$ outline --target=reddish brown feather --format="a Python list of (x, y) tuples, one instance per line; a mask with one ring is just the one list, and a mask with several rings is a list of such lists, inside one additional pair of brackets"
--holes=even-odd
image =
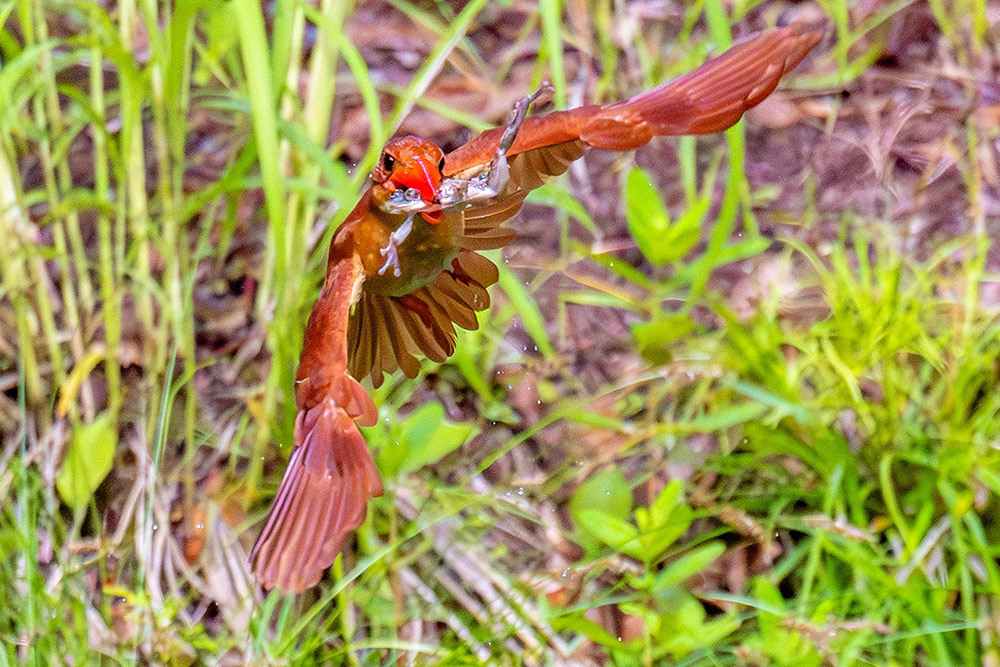
[(603, 107), (581, 130), (580, 138), (590, 146), (620, 150), (634, 148), (647, 142), (653, 136), (712, 133), (726, 129), (737, 122), (747, 110), (759, 103), (775, 89), (782, 76), (796, 66), (821, 37), (821, 32), (790, 26), (740, 42), (721, 55), (708, 61), (696, 70), (623, 102)]
[(353, 420), (331, 398), (299, 414), (296, 424), (296, 441), (301, 443), (294, 451), (265, 526), (250, 556), (255, 574), (265, 589), (277, 588), (286, 592), (298, 592), (316, 584), (339, 552), (344, 536), (362, 523), (368, 499), (382, 494), (383, 487), (370, 453)]
[[(489, 308), (490, 300), (486, 289), (498, 280), (498, 270), (491, 261), (470, 250), (462, 250), (449, 269), (441, 271), (431, 284), (401, 298), (365, 292), (351, 317), (349, 340), (358, 340), (350, 359), (351, 374), (357, 377), (370, 376), (375, 387), (381, 386), (385, 373), (392, 373), (398, 366), (409, 377), (415, 377), (419, 369), (419, 363), (414, 355), (418, 352), (437, 362), (442, 362), (454, 352), (456, 335), (455, 325), (467, 329), (478, 329), (478, 321), (474, 313)], [(497, 235), (514, 235), (510, 229), (488, 230), (485, 239), (493, 239)]]
[[(782, 76), (797, 65), (822, 36), (821, 32), (798, 26), (787, 26), (743, 41), (690, 73), (622, 102), (604, 106), (595, 105), (526, 118), (508, 154), (509, 158), (531, 151), (546, 149), (580, 139), (588, 146), (619, 150), (633, 149), (646, 143), (654, 136), (709, 133), (723, 130), (737, 122), (745, 111), (757, 104), (773, 91)], [(480, 168), (492, 159), (504, 128), (495, 128), (485, 132), (446, 156), (444, 175), (450, 177)], [(539, 156), (544, 164), (548, 154)]]
[(383, 486), (374, 462), (355, 422), (372, 426), (378, 416), (373, 402), (354, 378), (347, 375), (348, 319), (352, 298), (362, 277), (361, 261), (354, 256), (331, 260), (324, 286), (307, 324), (302, 357), (297, 374), (296, 399), (299, 410), (295, 427), (295, 447), (263, 529), (250, 555), (254, 571), (265, 590), (276, 587), (285, 592), (298, 592), (316, 584), (337, 555), (345, 535), (363, 522), (368, 500), (382, 494)]
[[(456, 244), (466, 251), (494, 249), (508, 245), (515, 233), (501, 225), (519, 210), (527, 193), (552, 176), (561, 174), (590, 147), (629, 149), (645, 144), (655, 135), (712, 132), (727, 128), (774, 89), (783, 74), (796, 65), (821, 35), (792, 25), (745, 41), (690, 73), (626, 101), (605, 106), (591, 106), (526, 118), (508, 154), (511, 175), (508, 187), (499, 196), (461, 211), (462, 225)], [(404, 297), (366, 293), (351, 321), (351, 341), (358, 341), (349, 366), (356, 377), (370, 375), (376, 387), (383, 382), (383, 374), (403, 365), (406, 375), (416, 372), (416, 359), (410, 355), (418, 350), (435, 361), (443, 361), (455, 348), (455, 324), (467, 329), (478, 325), (473, 312), (486, 308), (485, 290), (465, 290), (453, 284), (456, 274), (443, 271), (433, 283)], [(444, 171), (445, 177), (467, 177), (483, 169), (492, 159), (504, 129), (494, 127), (446, 156)], [(482, 289), (496, 281), (496, 277), (477, 281)]]
[[(500, 225), (518, 211), (527, 193), (552, 176), (560, 174), (589, 147), (623, 150), (639, 147), (658, 135), (710, 133), (726, 129), (773, 91), (782, 76), (797, 64), (818, 41), (821, 33), (792, 26), (747, 40), (690, 73), (623, 102), (605, 106), (591, 106), (527, 118), (508, 154), (511, 178), (507, 190), (493, 200), (464, 210), (454, 239), (459, 256), (429, 284), (403, 296), (358, 289), (364, 273), (360, 256), (372, 265), (385, 235), (385, 222), (373, 206), (372, 189), (365, 193), (331, 245), (330, 263), (324, 288), (309, 319), (297, 379), (296, 445), (263, 530), (251, 553), (252, 568), (265, 587), (297, 592), (317, 583), (336, 556), (345, 535), (363, 522), (368, 500), (382, 493), (382, 484), (371, 456), (355, 423), (373, 424), (377, 416), (374, 404), (354, 378), (370, 374), (376, 386), (399, 365), (412, 378), (419, 369), (416, 352), (441, 362), (455, 350), (455, 324), (470, 329), (479, 326), (474, 313), (490, 306), (487, 288), (498, 280), (497, 267), (472, 250), (503, 247), (515, 234)], [(444, 175), (466, 177), (482, 170), (492, 159), (504, 129), (496, 127), (446, 156)], [(355, 314), (349, 315), (353, 299), (360, 293)], [(368, 267), (373, 283), (378, 281), (372, 266)]]

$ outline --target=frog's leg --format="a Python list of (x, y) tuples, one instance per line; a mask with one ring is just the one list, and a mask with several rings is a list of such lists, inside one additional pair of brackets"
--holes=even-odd
[(518, 100), (513, 107), (514, 113), (512, 120), (505, 128), (488, 170), (485, 174), (468, 179), (447, 179), (450, 198), (441, 200), (442, 205), (449, 206), (495, 197), (505, 189), (509, 181), (509, 166), (506, 155), (513, 144), (532, 104), (541, 96), (551, 93), (553, 89), (548, 84), (544, 84), (531, 95)]
[(390, 235), (388, 245), (380, 250), (381, 255), (387, 258), (382, 267), (378, 270), (378, 274), (383, 275), (391, 266), (393, 269), (393, 275), (398, 278), (401, 274), (401, 270), (399, 262), (398, 248), (408, 237), (412, 230), (415, 212), (411, 212), (403, 223)]

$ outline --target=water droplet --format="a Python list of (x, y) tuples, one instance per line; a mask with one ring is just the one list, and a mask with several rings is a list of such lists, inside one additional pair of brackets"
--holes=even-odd
[(622, 641), (622, 637), (620, 636), (618, 636), (617, 639), (620, 643)]
[(204, 523), (198, 523), (196, 527), (200, 530), (200, 529), (204, 529)]
[(562, 578), (567, 578), (569, 570), (569, 568), (566, 568), (562, 573)]
[(158, 529), (158, 524), (153, 524), (152, 528), (154, 531)]
[(611, 495), (610, 490), (611, 489), (606, 489), (605, 493), (609, 496)]
[(535, 402), (539, 405), (541, 405), (541, 399), (539, 399)]
[(525, 491), (523, 487), (519, 487), (518, 490), (518, 495), (523, 496), (525, 493)]
[(512, 384), (508, 384), (508, 390), (512, 390)]

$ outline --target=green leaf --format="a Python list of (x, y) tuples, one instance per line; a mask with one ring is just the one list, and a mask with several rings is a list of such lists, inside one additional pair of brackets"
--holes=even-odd
[(467, 424), (454, 424), (444, 420), (444, 408), (438, 403), (428, 403), (415, 410), (400, 426), (398, 444), (389, 444), (380, 451), (379, 464), (384, 475), (391, 477), (400, 473), (415, 470), (438, 461), (465, 443), (473, 433), (474, 427)]
[(628, 483), (620, 470), (616, 468), (607, 468), (590, 477), (577, 488), (570, 501), (570, 513), (576, 523), (580, 524), (580, 513), (585, 510), (598, 510), (617, 518), (626, 519), (630, 516), (632, 509), (632, 493)]
[(699, 416), (685, 423), (678, 423), (678, 427), (698, 433), (709, 433), (747, 423), (757, 419), (767, 412), (768, 407), (754, 401), (749, 401), (714, 409), (708, 413)]
[(688, 530), (692, 521), (693, 511), (688, 505), (681, 504), (677, 506), (664, 524), (655, 527), (641, 536), (643, 547), (640, 557), (647, 561), (653, 561)]
[(553, 618), (551, 622), (553, 629), (560, 631), (569, 631), (581, 634), (598, 644), (613, 648), (621, 647), (621, 643), (601, 626), (581, 615), (569, 615)]
[(404, 422), (402, 432), (404, 442), (408, 448), (408, 453), (400, 472), (413, 470), (436, 462), (464, 444), (474, 432), (474, 427), (468, 424), (454, 424), (444, 419), (444, 408), (438, 403), (429, 403), (417, 410)]
[[(238, 35), (250, 103), (253, 132), (258, 151), (258, 158), (269, 224), (273, 275), (266, 276), (267, 284), (283, 285), (287, 263), (287, 249), (285, 210), (285, 182), (282, 176), (279, 161), (278, 117), (275, 101), (274, 87), (262, 6), (250, 0), (233, 0), (235, 22), (234, 29)], [(279, 293), (279, 301), (284, 297)]]
[(632, 332), (640, 352), (643, 356), (653, 363), (658, 364), (665, 364), (672, 360), (671, 348), (674, 343), (688, 334), (693, 330), (694, 324), (687, 313), (663, 313), (650, 322), (641, 322), (632, 325)]
[(689, 529), (694, 512), (683, 500), (683, 483), (679, 480), (674, 480), (664, 488), (648, 509), (640, 508), (636, 509), (636, 519), (641, 531), (636, 542), (623, 546), (622, 551), (650, 564)]
[(89, 424), (79, 426), (74, 430), (61, 468), (56, 480), (57, 489), (64, 502), (76, 512), (85, 508), (93, 493), (111, 470), (115, 452), (116, 436), (112, 421), (107, 413), (102, 413)]
[(669, 521), (674, 509), (683, 501), (683, 482), (676, 478), (666, 485), (651, 505), (649, 509), (651, 526), (658, 527), (665, 525)]
[(579, 520), (582, 528), (605, 544), (616, 548), (624, 546), (638, 536), (638, 529), (630, 523), (599, 510), (585, 509), (579, 512)]
[(702, 195), (693, 206), (688, 208), (675, 224), (671, 223), (669, 214), (658, 192), (651, 184), (645, 171), (637, 167), (628, 174), (626, 181), (626, 215), (629, 228), (639, 248), (650, 262), (661, 265), (669, 264), (683, 257), (697, 242), (700, 236), (701, 224), (710, 204), (710, 197)]
[[(616, 468), (607, 468), (595, 474), (580, 485), (574, 493), (570, 501), (570, 513), (575, 524), (580, 529), (574, 539), (587, 551), (593, 554), (601, 548), (601, 543), (608, 543), (601, 538), (602, 528), (595, 519), (602, 519), (609, 516), (624, 523), (632, 514), (632, 491), (622, 472)], [(601, 516), (597, 517), (585, 516), (586, 511), (597, 511)], [(631, 539), (626, 539), (620, 544), (624, 544)]]
[(694, 549), (672, 563), (657, 574), (654, 580), (654, 589), (662, 589), (680, 584), (703, 569), (722, 554), (725, 550), (725, 544), (717, 541), (706, 544)]

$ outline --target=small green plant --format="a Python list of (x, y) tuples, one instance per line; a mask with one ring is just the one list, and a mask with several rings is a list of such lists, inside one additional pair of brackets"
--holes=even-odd
[(685, 502), (682, 482), (675, 480), (667, 484), (649, 506), (633, 508), (631, 488), (618, 468), (608, 468), (592, 476), (578, 487), (571, 500), (570, 509), (577, 528), (577, 540), (585, 549), (591, 561), (598, 561), (610, 552), (627, 555), (643, 564), (641, 574), (626, 576), (626, 601), (619, 605), (621, 611), (640, 619), (644, 636), (626, 641), (613, 637), (580, 614), (559, 618), (559, 625), (582, 632), (609, 649), (617, 664), (649, 664), (668, 658), (681, 658), (698, 649), (713, 645), (739, 628), (739, 622), (732, 613), (709, 620), (703, 604), (685, 588), (685, 583), (719, 557), (726, 550), (722, 542), (712, 541), (691, 547), (681, 556), (669, 559), (668, 554), (690, 527), (696, 512)]

